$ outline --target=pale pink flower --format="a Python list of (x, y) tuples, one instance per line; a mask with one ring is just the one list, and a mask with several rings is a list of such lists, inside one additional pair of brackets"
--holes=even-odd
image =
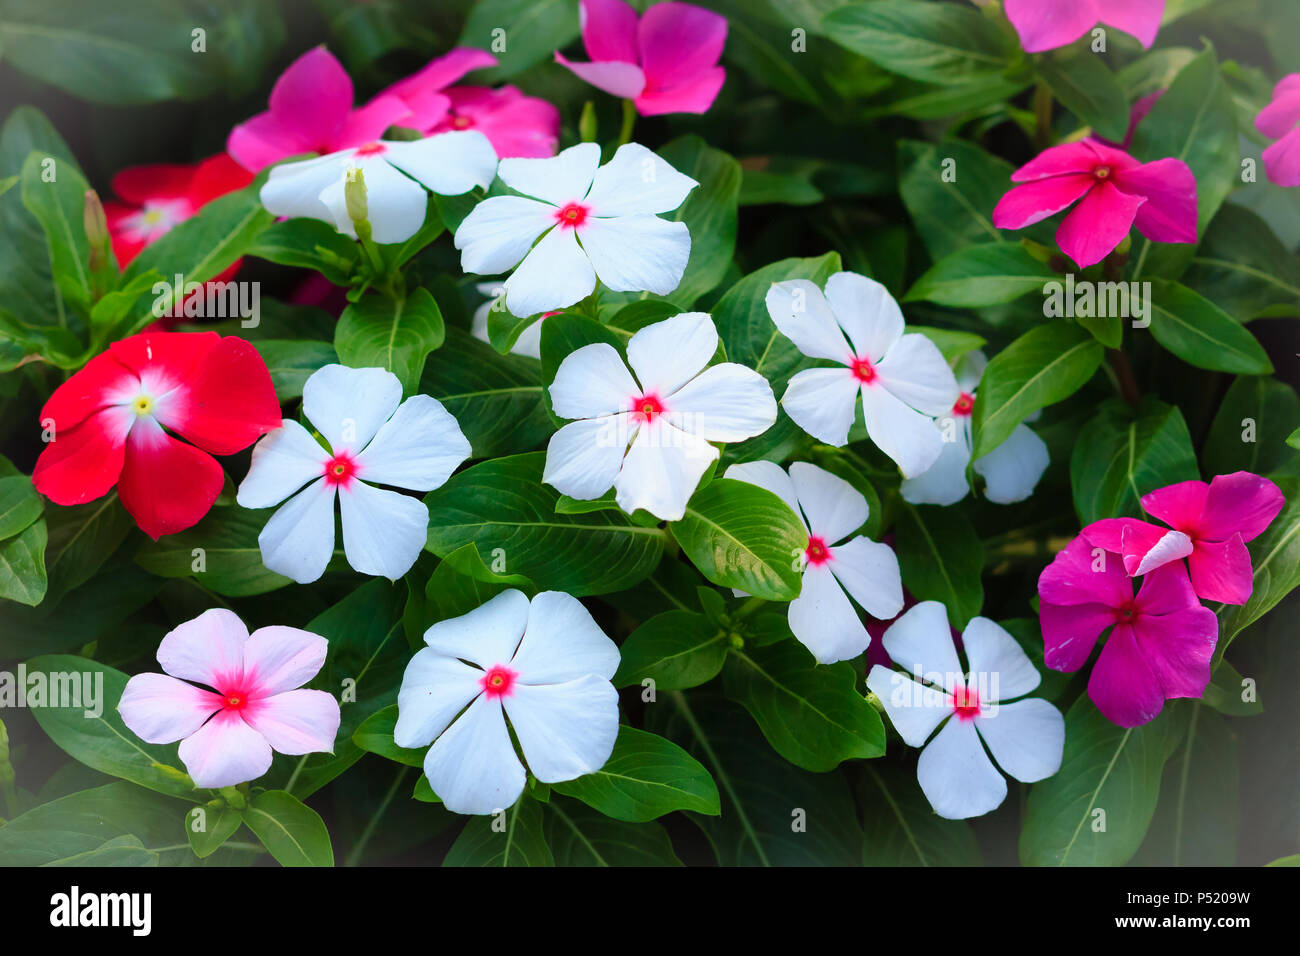
[(1005, 0), (1005, 12), (1016, 30), (1026, 52), (1037, 53), (1067, 45), (1086, 34), (1099, 22), (1133, 35), (1147, 49), (1153, 44), (1164, 12), (1165, 0)]

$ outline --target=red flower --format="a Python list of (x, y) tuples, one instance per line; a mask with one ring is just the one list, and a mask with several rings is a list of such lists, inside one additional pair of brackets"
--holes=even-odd
[[(38, 460), (32, 479), (37, 490), (59, 505), (74, 505), (100, 498), (116, 485), (123, 504), (144, 532), (155, 539), (194, 526), (208, 511), (224, 486), (224, 470), (210, 454), (228, 455), (250, 446), (258, 437), (281, 426), (280, 409), (267, 368), (252, 344), (237, 337), (220, 337), (216, 332), (188, 333), (146, 332), (112, 344), (55, 391), (40, 413), (42, 427), (53, 430), (52, 439)], [(175, 432), (194, 444), (180, 442), (168, 432)]]

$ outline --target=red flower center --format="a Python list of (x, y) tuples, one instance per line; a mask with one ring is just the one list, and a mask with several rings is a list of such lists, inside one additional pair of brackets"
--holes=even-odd
[(980, 714), (980, 703), (978, 690), (974, 688), (958, 687), (954, 693), (954, 704), (953, 709), (956, 716), (963, 721), (972, 720)]
[(377, 141), (373, 141), (359, 147), (355, 154), (359, 156), (367, 156), (380, 155), (386, 151), (386, 146), (382, 143)]
[(855, 378), (859, 381), (865, 384), (873, 382), (877, 376), (876, 370), (870, 360), (865, 358), (859, 358), (855, 356), (850, 363), (850, 369)]
[(562, 228), (576, 228), (582, 225), (589, 214), (589, 208), (576, 202), (569, 202), (555, 212), (555, 218)]
[(224, 706), (228, 709), (241, 710), (247, 705), (247, 697), (239, 693), (231, 693), (226, 695), (223, 700)]
[(356, 473), (356, 463), (349, 454), (345, 452), (331, 458), (326, 464), (324, 470), (324, 475), (327, 485), (348, 487)]
[(1110, 177), (1112, 171), (1110, 166), (1104, 165), (1100, 165), (1094, 168), (1093, 173), (1094, 177), (1099, 180), (1104, 180)]
[(473, 121), (471, 117), (458, 114), (454, 114), (449, 121), (449, 125), (454, 129), (462, 130), (473, 126)]
[(518, 676), (517, 672), (503, 665), (498, 664), (487, 670), (479, 682), (487, 696), (491, 699), (496, 699), (508, 696), (512, 693), (513, 685)]
[(952, 410), (954, 415), (962, 417), (971, 416), (974, 402), (974, 397), (968, 393), (963, 392), (955, 402)]
[(831, 560), (831, 553), (823, 538), (816, 536), (810, 536), (805, 551), (805, 555), (809, 564), (819, 566)]
[(1131, 624), (1139, 617), (1139, 611), (1134, 600), (1126, 602), (1116, 609), (1116, 619), (1117, 623)]
[(662, 414), (665, 410), (662, 402), (655, 394), (647, 394), (631, 399), (631, 411), (634, 418), (638, 418), (646, 424), (652, 424), (656, 417)]

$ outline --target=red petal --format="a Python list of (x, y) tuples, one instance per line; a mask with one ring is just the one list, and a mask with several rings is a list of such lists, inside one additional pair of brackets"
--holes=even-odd
[(225, 152), (198, 163), (188, 190), (187, 197), (196, 208), (200, 207), (215, 199), (235, 191), (242, 189), (251, 183), (255, 177), (237, 163)]
[(195, 165), (159, 164), (132, 167), (119, 171), (112, 179), (111, 188), (119, 198), (139, 206), (149, 200), (182, 198), (186, 196), (195, 172)]
[(124, 506), (144, 532), (154, 539), (182, 531), (196, 524), (210, 509), (223, 488), (225, 478), (222, 468), (211, 456), (166, 434), (158, 424), (149, 418), (140, 418), (132, 429), (126, 443), (126, 454), (118, 485), (119, 494)]
[(220, 339), (216, 332), (188, 333), (156, 332), (147, 331), (109, 345), (110, 349), (119, 362), (135, 371), (155, 397), (188, 382), (201, 359), (216, 346)]
[(55, 440), (49, 443), (37, 461), (32, 478), (35, 489), (57, 504), (67, 506), (81, 504), (101, 497), (113, 487), (122, 471), (127, 433), (135, 416), (131, 409), (114, 407), (100, 412), (75, 427), (65, 431), (56, 431)]
[(92, 359), (80, 370), (56, 389), (39, 413), (43, 429), (47, 420), (53, 419), (57, 434), (68, 431), (97, 411), (113, 403), (128, 400), (139, 387), (139, 377), (107, 351)]
[(251, 344), (237, 337), (225, 337), (204, 356), (187, 380), (187, 387), (169, 400), (163, 423), (197, 445), (215, 454), (231, 454), (249, 446), (260, 436), (282, 425), (281, 411), (268, 370), (262, 358)]

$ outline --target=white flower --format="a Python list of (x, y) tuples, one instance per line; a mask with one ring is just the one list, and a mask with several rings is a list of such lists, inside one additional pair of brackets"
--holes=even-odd
[[(505, 289), (501, 282), (476, 283), (476, 288), (479, 293), (488, 297), (488, 301), (478, 307), (472, 317), (471, 333), (477, 338), (490, 344), (488, 325), (489, 316), (492, 311), (505, 309)], [(522, 330), (509, 352), (540, 360), (540, 340), (542, 320), (557, 312), (548, 312)]]
[(371, 483), (424, 492), (441, 486), (472, 450), (455, 419), (436, 399), (418, 394), (401, 403), (401, 382), (389, 371), (376, 368), (353, 369), (332, 363), (311, 374), (303, 388), (303, 413), (330, 445), (327, 451), (301, 424), (288, 419), (254, 446), (250, 470), (238, 489), (237, 502), (247, 508), (268, 508), (293, 495), (269, 520), (258, 539), (265, 567), (303, 584), (317, 580), (324, 572), (334, 550), (334, 498), (340, 501), (345, 554), (350, 565), (361, 573), (397, 579), (410, 569), (427, 540), (428, 511), (421, 499), (375, 487)]
[[(913, 607), (892, 624), (881, 639), (885, 650), (895, 662), (922, 679), (923, 683), (878, 664), (869, 673), (866, 686), (880, 699), (896, 730), (909, 746), (924, 747), (917, 769), (919, 784), (937, 814), (947, 819), (963, 819), (988, 813), (1002, 803), (1007, 794), (1006, 782), (985, 753), (985, 745), (1002, 769), (1020, 782), (1032, 783), (1049, 777), (1060, 768), (1064, 739), (1064, 718), (1055, 706), (1039, 698), (1005, 701), (1027, 694), (1038, 686), (1041, 676), (1012, 636), (990, 619), (975, 616), (961, 635), (969, 671), (961, 669), (943, 604), (929, 600)], [(946, 723), (931, 740), (931, 735), (946, 719)]]
[(828, 278), (824, 293), (808, 280), (791, 280), (775, 283), (766, 295), (767, 310), (777, 327), (805, 356), (837, 362), (841, 367), (806, 369), (793, 376), (780, 402), (793, 421), (817, 439), (840, 447), (846, 443), (861, 392), (866, 430), (872, 441), (897, 464), (905, 478), (923, 473), (939, 457), (944, 443), (929, 418), (947, 414), (960, 394), (953, 375), (937, 347), (922, 334), (904, 334), (904, 319), (897, 303), (881, 284), (854, 273), (840, 272)]
[(720, 453), (710, 442), (736, 442), (759, 435), (776, 421), (777, 407), (768, 381), (751, 369), (730, 362), (706, 368), (718, 345), (717, 330), (707, 313), (684, 313), (644, 327), (631, 337), (626, 352), (635, 380), (615, 347), (602, 342), (577, 348), (562, 361), (550, 387), (553, 410), (559, 417), (577, 419), (562, 427), (549, 441), (543, 479), (564, 494), (583, 501), (598, 498), (613, 485), (618, 505), (629, 514), (639, 507), (664, 520), (679, 520), (702, 475)]
[(573, 305), (593, 292), (597, 278), (611, 290), (668, 294), (678, 286), (689, 257), (691, 242), (686, 224), (659, 219), (655, 214), (675, 210), (698, 183), (677, 171), (647, 148), (635, 143), (621, 146), (609, 163), (599, 168), (600, 146), (583, 142), (551, 158), (502, 160), (498, 170), (499, 179), (522, 196), (494, 196), (479, 203), (455, 230), (454, 245), (461, 250), (463, 271), (493, 276), (519, 266), (504, 283), (507, 307), (520, 318)]
[[(933, 465), (921, 475), (901, 481), (901, 491), (904, 499), (913, 504), (951, 505), (963, 499), (969, 490), (966, 472), (972, 453), (971, 413), (973, 409), (976, 389), (988, 360), (981, 351), (973, 351), (957, 362), (956, 377), (961, 393), (949, 413), (934, 422), (944, 440), (943, 450)], [(1001, 445), (974, 462), (974, 470), (983, 476), (986, 482), (985, 495), (992, 503), (1007, 504), (1022, 501), (1030, 496), (1049, 463), (1049, 455), (1045, 443), (1022, 423)]]
[(618, 696), (610, 681), (619, 663), (619, 651), (578, 600), (563, 592), (542, 592), (531, 601), (519, 590), (506, 590), (466, 615), (434, 624), (424, 635), (427, 644), (408, 663), (398, 696), (398, 718), (393, 732), (396, 745), (413, 749), (431, 745), (423, 765), (431, 787), (451, 812), (485, 815), (513, 805), (522, 792), (526, 776), (507, 729), (507, 716), (532, 775), (544, 784), (566, 781), (599, 770), (609, 758), (618, 732)]
[(794, 462), (787, 473), (771, 461), (755, 461), (731, 466), (724, 476), (760, 486), (780, 496), (798, 516), (808, 533), (808, 544), (799, 559), (803, 569), (800, 595), (789, 604), (788, 619), (793, 635), (811, 651), (819, 662), (827, 664), (856, 657), (867, 648), (871, 638), (845, 592), (846, 591), (873, 617), (887, 621), (897, 615), (904, 604), (898, 559), (891, 548), (861, 535), (843, 541), (866, 521), (870, 509), (864, 496), (848, 482), (810, 463)]
[(276, 216), (313, 218), (327, 222), (344, 234), (355, 237), (356, 233), (346, 207), (344, 187), (348, 169), (360, 169), (366, 186), (367, 216), (375, 243), (385, 244), (403, 242), (416, 234), (424, 223), (427, 204), (426, 188), (442, 195), (459, 195), (477, 186), (486, 188), (496, 175), (497, 157), (486, 137), (476, 130), (442, 133), (417, 141), (378, 141), (303, 161), (275, 166), (259, 194), (265, 208)]

